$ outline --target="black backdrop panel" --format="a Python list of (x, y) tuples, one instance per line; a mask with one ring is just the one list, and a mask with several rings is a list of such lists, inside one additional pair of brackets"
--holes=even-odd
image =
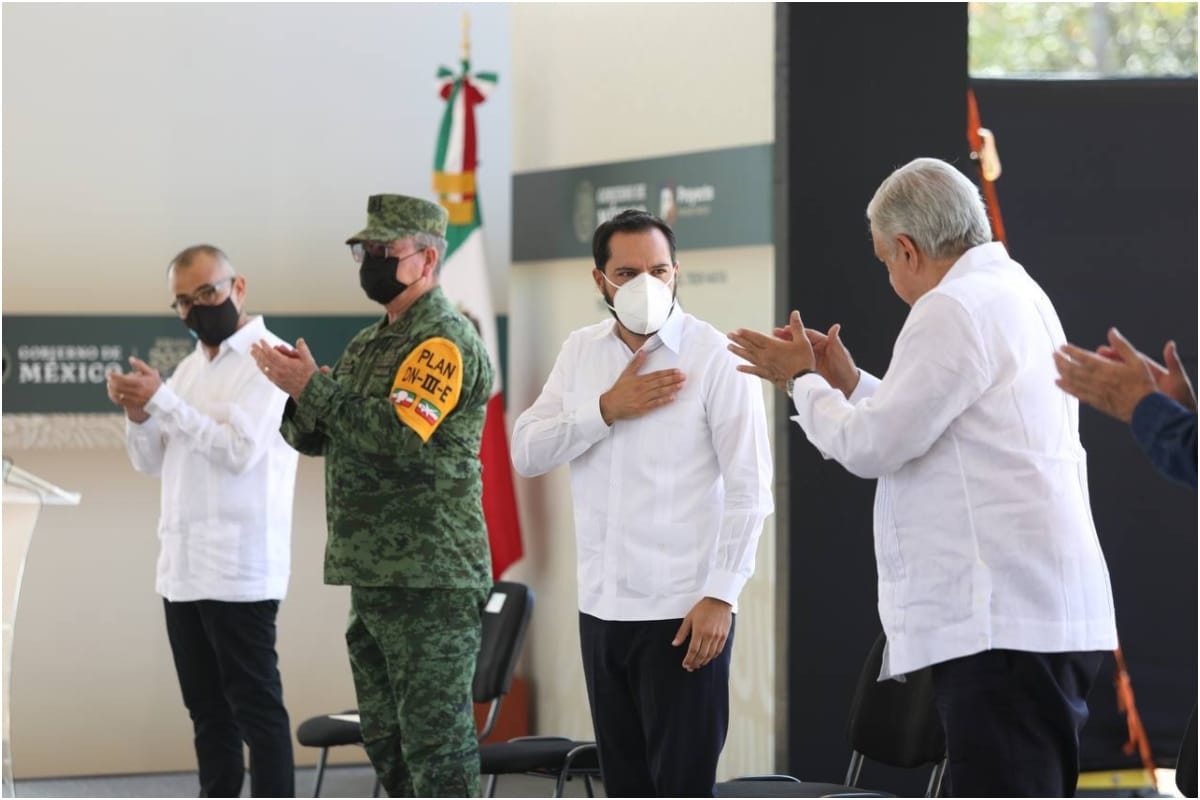
[[(1186, 366), (1196, 375), (1197, 220), (1196, 81), (1049, 82), (975, 81), (984, 123), (995, 130), (1006, 171), (998, 186), (1012, 252), (1040, 282), (1055, 303), (1071, 340), (1094, 347), (1112, 323), (1154, 353), (1168, 337), (1178, 339)], [(921, 155), (953, 160), (975, 180), (965, 145), (966, 5), (796, 5), (779, 13), (782, 96), (777, 148), (786, 148), (777, 287), (814, 328), (843, 323), (843, 337), (862, 367), (882, 373), (907, 309), (893, 294), (871, 248), (863, 211), (873, 191), (891, 169)], [(787, 569), (786, 676), (786, 771), (808, 780), (841, 781), (848, 758), (844, 722), (860, 663), (878, 629), (871, 523), (874, 483), (856, 479), (817, 455), (796, 429), (787, 434)], [(1121, 634), (1141, 712), (1158, 758), (1169, 763), (1196, 694), (1196, 496), (1157, 477), (1121, 425), (1085, 408), (1080, 431), (1089, 456), (1093, 508), (1112, 576)], [(1110, 661), (1092, 697), (1092, 721), (1084, 731), (1084, 769), (1133, 763), (1119, 751), (1125, 728), (1115, 710)], [(903, 794), (921, 794), (924, 777), (868, 765), (864, 781)]]
[[(1186, 367), (1195, 379), (1197, 343), (1197, 81), (977, 81), (973, 82), (985, 126), (994, 129), (1005, 171), (997, 185), (1011, 252), (1041, 284), (1056, 305), (1069, 338), (1089, 349), (1103, 342), (1108, 326), (1115, 325), (1145, 351), (1160, 358), (1163, 342), (1175, 338)], [(1153, 471), (1124, 426), (1086, 407), (1081, 413), (1081, 438), (1089, 454), (1089, 481), (1093, 511), (1112, 580), (1123, 652), (1132, 678), (1138, 707), (1157, 759), (1172, 764), (1196, 693), (1197, 611), (1197, 525), (1195, 492), (1168, 483)], [(1115, 707), (1111, 659), (1091, 696), (1091, 720), (1085, 728), (1082, 757), (1086, 769), (1138, 763), (1119, 751), (1127, 730)]]
[[(780, 15), (786, 72), (786, 118), (776, 147), (786, 147), (786, 231), (776, 285), (809, 326), (823, 328), (840, 321), (843, 339), (861, 366), (881, 375), (908, 309), (890, 288), (884, 266), (874, 259), (864, 211), (876, 187), (895, 168), (918, 156), (942, 157), (970, 170), (965, 139), (967, 73), (966, 4), (792, 4)], [(861, 663), (879, 630), (872, 532), (874, 482), (854, 478), (833, 462), (824, 462), (794, 425), (787, 435), (789, 540), (786, 561), (789, 602), (786, 645), (787, 771), (805, 780), (841, 782), (850, 754), (845, 735), (847, 712)], [(869, 765), (863, 780), (899, 793), (921, 795), (925, 777)]]

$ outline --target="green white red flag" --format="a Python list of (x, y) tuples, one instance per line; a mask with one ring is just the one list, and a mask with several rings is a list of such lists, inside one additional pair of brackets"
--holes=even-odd
[(446, 260), (441, 273), (441, 285), (448, 298), (475, 323), (486, 345), (496, 377), (488, 407), (480, 457), (483, 468), (483, 504), (492, 556), (493, 578), (498, 579), (510, 565), (522, 557), (522, 543), (506, 432), (498, 337), (484, 247), (482, 220), (476, 189), (477, 150), (475, 107), (485, 100), (498, 80), (495, 73), (471, 73), (469, 60), (464, 53), (460, 73), (443, 67), (438, 72), (438, 91), (447, 104), (442, 117), (434, 163), (433, 187), (450, 216)]

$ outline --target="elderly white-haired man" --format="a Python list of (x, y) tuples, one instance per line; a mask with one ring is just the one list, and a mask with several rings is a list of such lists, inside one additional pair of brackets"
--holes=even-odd
[(797, 310), (773, 336), (742, 330), (730, 334), (730, 349), (750, 363), (737, 368), (771, 381), (791, 396), (797, 422), (813, 445), (857, 476), (878, 479), (874, 515), (879, 612), (888, 643), (881, 680), (933, 665), (936, 704), (945, 727), (949, 758), (949, 790), (956, 796), (1072, 796), (1078, 776), (1078, 733), (1087, 718), (1086, 697), (1105, 652), (1117, 644), (1109, 577), (1090, 511), (1084, 453), (1078, 437), (1078, 402), (1056, 389), (1052, 353), (1066, 341), (1062, 327), (1048, 296), (993, 237), (976, 187), (952, 165), (922, 157), (896, 170), (880, 185), (867, 209), (875, 251), (897, 295), (911, 307), (882, 380), (857, 368), (834, 326), (826, 333), (804, 328)]

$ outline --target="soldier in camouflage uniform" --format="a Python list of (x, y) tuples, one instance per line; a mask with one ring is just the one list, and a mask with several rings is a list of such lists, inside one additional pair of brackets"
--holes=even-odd
[(281, 429), (285, 439), (303, 454), (325, 456), (328, 524), (324, 582), (351, 586), (351, 613), (346, 635), (366, 750), (389, 796), (466, 796), (479, 794), (479, 765), (470, 690), (480, 641), (482, 607), (491, 586), (490, 557), (483, 514), (480, 451), (486, 408), (494, 375), (485, 347), (471, 323), (455, 310), (436, 283), (444, 251), (447, 214), (438, 204), (399, 195), (376, 195), (369, 198), (367, 228), (347, 240), (360, 267), (360, 281), (368, 296), (385, 307), (387, 317), (356, 334), (333, 369), (318, 367), (301, 338), (294, 349), (259, 345), (252, 350), (264, 374), (290, 395)]

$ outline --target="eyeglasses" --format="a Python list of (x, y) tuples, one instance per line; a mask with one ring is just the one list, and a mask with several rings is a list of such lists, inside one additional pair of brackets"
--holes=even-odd
[(211, 284), (203, 285), (189, 295), (177, 295), (170, 305), (171, 309), (177, 311), (186, 311), (195, 305), (209, 306), (216, 305), (220, 294), (219, 287), (224, 284), (233, 282), (237, 276), (233, 275), (219, 280)]
[[(391, 243), (370, 242), (357, 242), (350, 245), (351, 255), (356, 263), (361, 263), (366, 255), (384, 258), (389, 257), (391, 247)], [(402, 260), (422, 252), (427, 248), (421, 247), (413, 252), (398, 258)]]

